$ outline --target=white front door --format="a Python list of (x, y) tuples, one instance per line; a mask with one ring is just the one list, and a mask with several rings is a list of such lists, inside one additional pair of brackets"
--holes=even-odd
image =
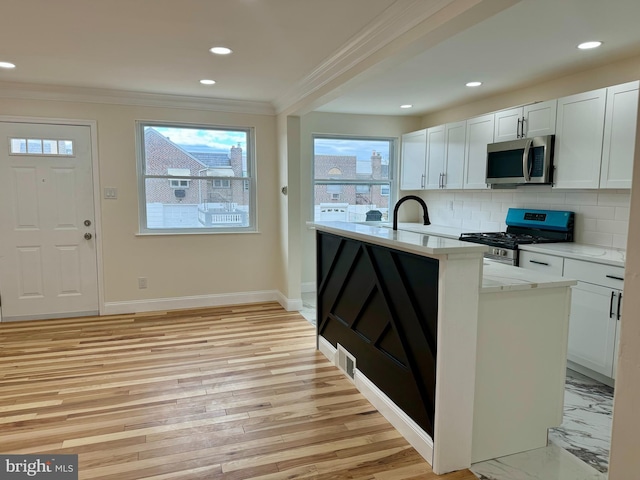
[(58, 125), (0, 122), (0, 300), (3, 320), (46, 318), (98, 314), (97, 260), (95, 239), (93, 185), (90, 126)]

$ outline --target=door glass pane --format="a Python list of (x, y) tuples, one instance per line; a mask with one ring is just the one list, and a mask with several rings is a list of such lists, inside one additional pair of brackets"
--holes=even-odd
[(42, 146), (42, 140), (40, 139), (28, 139), (27, 142), (27, 152), (30, 153), (40, 154), (43, 153)]

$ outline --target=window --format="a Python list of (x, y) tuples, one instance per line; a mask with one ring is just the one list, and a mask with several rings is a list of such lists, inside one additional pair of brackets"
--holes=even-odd
[(10, 138), (10, 153), (13, 155), (32, 155), (55, 156), (73, 156), (73, 141), (69, 140), (18, 138)]
[(314, 184), (314, 220), (319, 221), (366, 221), (368, 212), (377, 211), (384, 221), (389, 220), (389, 208), (392, 191), (391, 176), (395, 150), (395, 140), (390, 138), (345, 137), (317, 135), (313, 137), (314, 145), (314, 164), (313, 168)]
[(140, 233), (199, 233), (252, 232), (256, 230), (255, 213), (255, 162), (253, 150), (253, 129), (172, 124), (149, 122), (137, 122), (137, 136), (139, 155), (138, 164)]

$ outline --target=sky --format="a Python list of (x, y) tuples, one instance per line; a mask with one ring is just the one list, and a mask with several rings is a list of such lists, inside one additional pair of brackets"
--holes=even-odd
[(237, 146), (238, 144), (242, 147), (244, 152), (246, 152), (247, 144), (246, 133), (241, 131), (214, 130), (183, 127), (178, 128), (172, 127), (153, 126), (153, 128), (164, 136), (167, 137), (174, 143), (181, 146), (201, 146), (198, 150), (225, 153), (229, 153), (231, 146)]

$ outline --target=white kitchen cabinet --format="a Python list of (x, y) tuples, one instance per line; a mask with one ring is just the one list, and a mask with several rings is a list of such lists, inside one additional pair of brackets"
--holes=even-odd
[(425, 189), (438, 189), (443, 188), (443, 177), (446, 169), (445, 164), (445, 125), (427, 128), (427, 134), (426, 173), (425, 171), (426, 179)]
[(412, 132), (402, 135), (401, 173), (400, 184), (400, 189), (405, 190), (416, 190), (424, 188), (425, 182), (426, 148), (427, 130), (423, 129), (418, 131)]
[(568, 360), (610, 378), (614, 378), (614, 366), (617, 361), (617, 342), (619, 342), (619, 327), (622, 302), (622, 293), (624, 274), (624, 268), (571, 259), (564, 259), (564, 276), (578, 280), (578, 284), (572, 288), (572, 296), (569, 329)]
[(526, 269), (537, 271), (551, 275), (558, 276), (563, 276), (563, 272), (564, 258), (562, 257), (544, 254), (535, 252), (523, 251), (519, 251), (519, 266)]
[(550, 100), (501, 111), (495, 113), (494, 140), (496, 142), (515, 140), (519, 138), (529, 138), (538, 136), (551, 135), (556, 134), (556, 122), (557, 100)]
[(494, 138), (494, 115), (490, 114), (467, 120), (466, 125), (465, 153), (464, 184), (464, 189), (487, 189), (486, 176), (487, 154), (487, 145), (493, 142)]
[(466, 120), (460, 122), (450, 123), (445, 125), (445, 169), (442, 182), (443, 188), (448, 189), (462, 189), (464, 177), (465, 145), (466, 129)]
[(600, 176), (600, 188), (631, 188), (631, 182), (634, 157), (638, 103), (638, 88), (640, 82), (636, 81), (607, 88), (606, 109), (604, 127), (604, 135)]
[(591, 91), (558, 99), (554, 165), (555, 165), (554, 188), (599, 188), (599, 181), (603, 140), (605, 107), (606, 103), (606, 88)]

